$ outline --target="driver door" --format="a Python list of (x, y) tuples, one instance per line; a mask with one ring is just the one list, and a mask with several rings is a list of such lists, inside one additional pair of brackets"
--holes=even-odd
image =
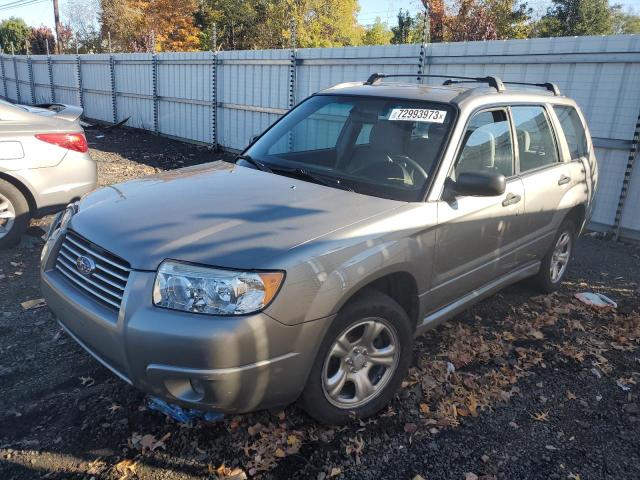
[(502, 173), (507, 180), (505, 192), (501, 195), (489, 197), (461, 196), (439, 200), (438, 205), (438, 226), (436, 232), (436, 251), (431, 292), (429, 302), (433, 312), (512, 270), (517, 266), (517, 246), (523, 234), (524, 190), (522, 181), (515, 174), (513, 140), (513, 132), (506, 107), (476, 112), (469, 121), (455, 165), (450, 177), (454, 181), (460, 172), (474, 172), (491, 171)]

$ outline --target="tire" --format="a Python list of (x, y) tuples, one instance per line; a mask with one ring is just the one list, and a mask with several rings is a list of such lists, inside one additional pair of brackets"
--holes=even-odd
[[(403, 308), (387, 295), (373, 290), (362, 293), (347, 303), (338, 314), (322, 342), (299, 402), (307, 413), (322, 423), (334, 425), (344, 424), (353, 418), (366, 418), (378, 412), (391, 401), (406, 373), (412, 358), (413, 330), (411, 322)], [(328, 381), (344, 377), (341, 388), (340, 381)], [(395, 350), (389, 347), (395, 345)]]
[[(576, 227), (574, 222), (570, 219), (565, 219), (559, 228), (547, 253), (542, 261), (540, 271), (533, 279), (535, 286), (544, 293), (551, 293), (557, 291), (560, 287), (567, 273), (576, 239)], [(561, 238), (563, 242), (567, 238), (567, 245), (563, 254), (566, 259), (564, 266), (560, 272), (559, 267), (560, 258), (557, 255), (556, 248), (562, 243)], [(552, 273), (552, 265), (558, 269), (558, 274)]]
[(0, 249), (11, 247), (19, 243), (22, 235), (27, 230), (30, 215), (28, 203), (20, 191), (12, 184), (4, 180), (0, 179)]

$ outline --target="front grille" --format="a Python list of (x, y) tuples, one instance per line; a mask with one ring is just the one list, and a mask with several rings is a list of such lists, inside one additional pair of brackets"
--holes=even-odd
[[(56, 269), (70, 281), (77, 288), (90, 295), (93, 299), (116, 309), (120, 308), (125, 288), (129, 277), (130, 267), (127, 262), (92, 243), (72, 231), (68, 231), (59, 251), (56, 263)], [(96, 268), (89, 274), (84, 274), (79, 271), (77, 265), (79, 257), (86, 257), (92, 260)]]

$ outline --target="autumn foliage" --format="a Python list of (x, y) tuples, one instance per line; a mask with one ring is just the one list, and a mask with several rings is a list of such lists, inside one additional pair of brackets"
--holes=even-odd
[(167, 0), (102, 0), (102, 23), (103, 39), (111, 35), (112, 45), (116, 50), (133, 51), (152, 51), (155, 47), (155, 51), (190, 51), (199, 49), (200, 45), (199, 31), (195, 24), (194, 15), (197, 5), (195, 0), (183, 0), (179, 2), (174, 2)]

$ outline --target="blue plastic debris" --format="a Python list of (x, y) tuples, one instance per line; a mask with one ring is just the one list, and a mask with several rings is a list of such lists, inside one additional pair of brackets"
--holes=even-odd
[(192, 409), (186, 409), (174, 404), (170, 404), (163, 400), (156, 397), (150, 397), (148, 403), (148, 408), (162, 413), (180, 423), (187, 424), (197, 420), (203, 420), (207, 422), (216, 422), (221, 421), (225, 416), (219, 412), (203, 411)]

